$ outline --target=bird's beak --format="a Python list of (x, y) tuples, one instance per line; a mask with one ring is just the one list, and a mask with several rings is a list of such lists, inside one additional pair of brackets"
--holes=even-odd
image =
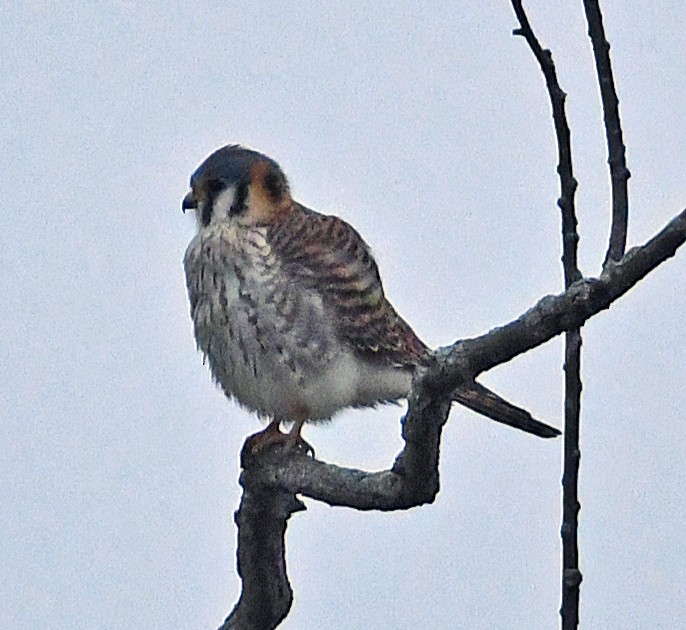
[(182, 210), (184, 213), (188, 210), (195, 210), (197, 207), (197, 202), (193, 193), (193, 191), (189, 191), (183, 199), (182, 204)]

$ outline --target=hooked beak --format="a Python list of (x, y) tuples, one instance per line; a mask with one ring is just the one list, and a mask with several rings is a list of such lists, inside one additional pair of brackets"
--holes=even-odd
[(183, 199), (182, 204), (182, 210), (184, 213), (188, 210), (193, 210), (197, 209), (197, 202), (194, 196), (193, 191), (189, 191)]

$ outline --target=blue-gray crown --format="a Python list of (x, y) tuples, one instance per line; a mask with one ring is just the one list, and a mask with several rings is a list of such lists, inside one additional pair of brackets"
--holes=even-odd
[(198, 168), (191, 177), (191, 186), (197, 181), (207, 181), (218, 180), (228, 185), (249, 178), (251, 166), (259, 162), (268, 162), (275, 171), (282, 172), (279, 166), (274, 160), (263, 154), (236, 144), (224, 146), (211, 154)]

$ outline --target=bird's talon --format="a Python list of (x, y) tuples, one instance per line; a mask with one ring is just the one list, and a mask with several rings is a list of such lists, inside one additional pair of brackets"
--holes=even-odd
[(311, 455), (312, 459), (316, 459), (315, 451), (313, 447), (307, 442), (301, 438), (297, 443), (298, 447), (303, 450), (305, 455)]
[(286, 435), (287, 440), (286, 449), (289, 450), (297, 450), (304, 453), (306, 455), (310, 455), (315, 459), (315, 451), (313, 447), (299, 435), (293, 437), (290, 433)]
[(242, 467), (245, 468), (249, 463), (252, 460), (262, 452), (272, 446), (277, 445), (281, 446), (286, 453), (290, 451), (296, 451), (315, 458), (315, 451), (313, 447), (301, 437), (299, 431), (287, 433), (281, 433), (278, 422), (273, 422), (267, 426), (264, 430), (249, 436), (244, 443), (240, 458)]

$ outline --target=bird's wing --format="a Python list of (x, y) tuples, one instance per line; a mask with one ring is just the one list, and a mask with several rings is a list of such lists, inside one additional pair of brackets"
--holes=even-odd
[[(291, 212), (286, 213), (270, 226), (268, 240), (284, 271), (293, 282), (298, 282), (319, 294), (335, 321), (340, 338), (363, 357), (390, 365), (414, 367), (427, 355), (428, 349), (411, 328), (398, 314), (385, 297), (378, 269), (368, 246), (354, 228), (337, 217), (319, 214), (296, 204)], [(457, 388), (452, 396), (454, 400), (477, 412), (497, 421), (541, 437), (553, 437), (560, 434), (558, 430), (532, 418), (528, 412), (506, 401), (474, 380)]]
[(363, 357), (389, 365), (416, 366), (428, 349), (395, 310), (385, 297), (378, 269), (369, 247), (353, 227), (337, 217), (317, 213), (295, 203), (290, 212), (285, 213), (270, 226), (268, 239), (272, 249), (279, 259), (282, 269), (293, 281), (301, 283), (319, 294), (335, 322), (341, 341), (347, 344)]

